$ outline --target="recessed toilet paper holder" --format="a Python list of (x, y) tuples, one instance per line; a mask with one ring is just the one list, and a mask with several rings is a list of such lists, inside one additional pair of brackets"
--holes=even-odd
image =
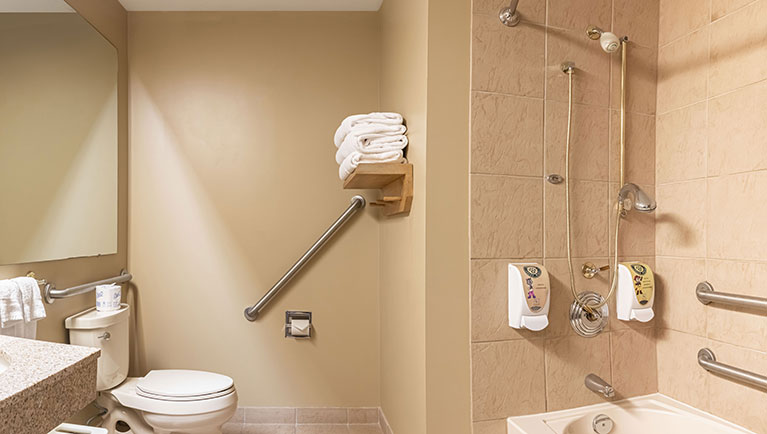
[(286, 311), (285, 318), (285, 337), (288, 338), (288, 337), (296, 339), (308, 339), (312, 337), (312, 312), (300, 311)]

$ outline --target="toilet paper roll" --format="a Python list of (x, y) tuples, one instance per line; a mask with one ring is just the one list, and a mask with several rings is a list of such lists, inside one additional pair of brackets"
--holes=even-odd
[(302, 337), (308, 337), (310, 334), (310, 330), (311, 324), (310, 326), (309, 320), (297, 319), (291, 320), (291, 335), (295, 337), (295, 336)]
[(101, 312), (118, 310), (121, 306), (121, 285), (111, 284), (109, 285), (100, 285), (96, 287), (96, 309)]

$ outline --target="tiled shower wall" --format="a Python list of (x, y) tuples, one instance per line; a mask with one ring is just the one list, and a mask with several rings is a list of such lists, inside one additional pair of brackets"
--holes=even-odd
[(707, 373), (697, 366), (696, 353), (702, 347), (710, 347), (720, 361), (764, 374), (767, 370), (767, 317), (751, 312), (714, 305), (704, 306), (695, 299), (694, 290), (698, 281), (707, 280), (719, 291), (767, 297), (767, 230), (765, 225), (767, 181), (767, 0), (664, 0), (660, 9), (657, 138), (657, 193), (658, 207), (656, 241), (657, 269), (662, 285), (658, 293), (658, 379), (660, 392), (740, 424), (756, 432), (767, 433), (764, 411), (767, 406), (767, 394)]
[[(622, 397), (656, 392), (655, 324), (625, 324), (612, 318), (607, 332), (589, 340), (575, 335), (566, 317), (571, 300), (565, 247), (564, 184), (553, 185), (543, 181), (546, 173), (564, 174), (567, 103), (567, 82), (559, 64), (569, 60), (576, 63), (574, 124), (571, 166), (575, 268), (587, 260), (600, 265), (607, 263), (611, 248), (610, 211), (618, 186), (618, 124), (620, 57), (604, 53), (597, 42), (589, 40), (584, 32), (589, 23), (630, 37), (627, 133), (627, 181), (637, 183), (650, 193), (655, 189), (655, 124), (658, 16), (657, 0), (521, 0), (520, 7), (524, 22), (512, 29), (501, 24), (497, 13), (508, 0), (475, 0), (473, 5), (472, 132), (471, 142), (472, 372), (474, 433), (505, 433), (504, 417), (554, 410), (599, 402), (601, 398), (583, 387), (583, 378), (592, 371), (613, 384)], [(507, 326), (507, 266), (509, 262), (543, 262), (552, 277), (550, 326), (542, 332), (517, 331)], [(627, 259), (643, 260), (653, 265), (655, 252), (655, 217), (633, 213), (624, 222), (620, 254)], [(577, 282), (578, 290), (608, 291), (605, 275), (590, 281), (580, 277)]]

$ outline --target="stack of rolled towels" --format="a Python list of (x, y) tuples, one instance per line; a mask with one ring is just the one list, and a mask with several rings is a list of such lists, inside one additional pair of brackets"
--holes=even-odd
[(349, 116), (344, 120), (335, 133), (334, 141), (337, 149), (336, 156), (336, 161), (339, 165), (339, 178), (344, 181), (360, 164), (371, 163), (405, 163), (405, 149), (408, 144), (405, 127), (402, 115), (395, 113), (371, 113)]

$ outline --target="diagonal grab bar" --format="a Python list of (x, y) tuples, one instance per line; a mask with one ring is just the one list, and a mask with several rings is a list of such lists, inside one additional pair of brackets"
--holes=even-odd
[(352, 198), (350, 205), (341, 215), (285, 274), (281, 277), (263, 297), (254, 305), (246, 308), (244, 313), (246, 318), (250, 321), (255, 321), (258, 317), (261, 311), (283, 288), (312, 258), (334, 235), (358, 210), (363, 208), (367, 205), (364, 197), (357, 195)]
[(767, 391), (767, 377), (729, 365), (717, 362), (714, 354), (709, 348), (703, 348), (698, 353), (698, 364), (706, 370), (741, 382)]

